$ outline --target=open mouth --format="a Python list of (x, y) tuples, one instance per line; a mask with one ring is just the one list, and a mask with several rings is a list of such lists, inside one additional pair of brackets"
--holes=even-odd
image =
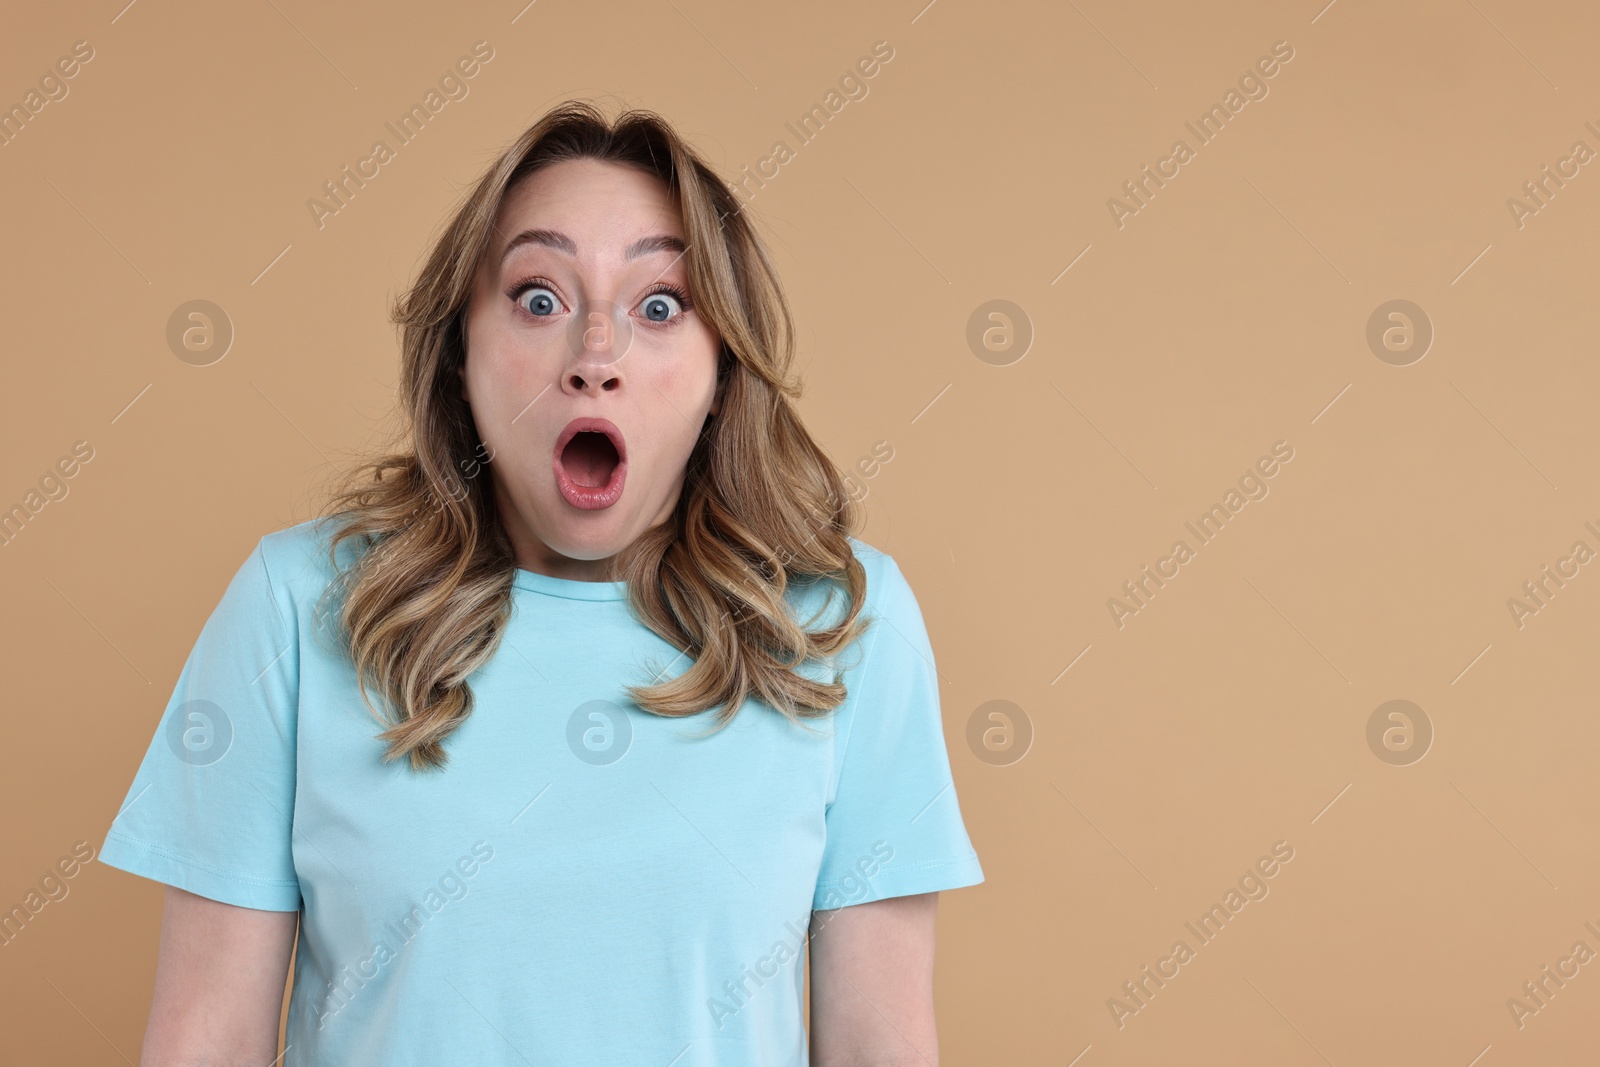
[(608, 420), (596, 418), (578, 418), (569, 423), (559, 436), (554, 447), (552, 464), (558, 487), (564, 499), (575, 507), (585, 510), (596, 510), (610, 507), (620, 499), (627, 468), (626, 444), (621, 432)]

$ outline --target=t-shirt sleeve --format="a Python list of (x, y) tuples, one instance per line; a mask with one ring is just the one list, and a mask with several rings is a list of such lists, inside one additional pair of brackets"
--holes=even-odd
[(840, 723), (836, 746), (842, 746), (833, 798), (826, 811), (826, 839), (812, 909), (825, 910), (886, 898), (951, 889), (980, 883), (985, 879), (961, 816), (945, 744), (936, 667), (920, 608), (910, 587), (894, 560), (885, 554), (869, 570), (869, 584), (864, 612), (874, 617), (864, 640), (870, 643), (854, 684), (859, 691), (847, 701), (848, 717)]
[(98, 859), (105, 864), (229, 904), (272, 911), (299, 911), (302, 898), (292, 856), (299, 651), (295, 618), (284, 611), (269, 571), (264, 543), (260, 541), (232, 579), (191, 650), (130, 789), (108, 831)]

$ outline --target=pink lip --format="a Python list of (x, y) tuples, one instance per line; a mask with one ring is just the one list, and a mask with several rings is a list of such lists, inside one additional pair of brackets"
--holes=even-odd
[[(627, 456), (625, 440), (619, 429), (610, 421), (602, 418), (580, 417), (568, 423), (556, 440), (552, 456), (552, 466), (559, 490), (566, 501), (574, 507), (584, 510), (598, 510), (610, 507), (620, 498), (626, 478)], [(562, 452), (577, 433), (590, 431), (604, 433), (617, 451), (618, 462), (605, 485), (593, 487), (578, 485), (569, 478), (561, 462)]]

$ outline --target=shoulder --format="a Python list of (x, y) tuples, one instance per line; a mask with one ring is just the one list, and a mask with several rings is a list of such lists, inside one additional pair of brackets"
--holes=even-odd
[(865, 606), (870, 612), (901, 616), (909, 609), (915, 611), (917, 607), (915, 596), (907, 579), (893, 556), (853, 536), (848, 538), (856, 559), (862, 564), (866, 577)]
[[(261, 537), (255, 550), (265, 570), (272, 593), (284, 608), (315, 602), (338, 573), (328, 548), (341, 522), (337, 516), (311, 519), (269, 533)], [(353, 538), (339, 544), (338, 569), (346, 568), (362, 551)]]
[[(906, 644), (916, 647), (926, 642), (926, 631), (920, 606), (909, 582), (892, 555), (851, 535), (848, 540), (856, 558), (863, 568), (866, 583), (860, 617), (868, 624), (854, 644), (860, 645), (861, 658), (854, 658), (857, 664), (864, 667), (866, 662), (897, 657)], [(835, 625), (842, 618), (844, 597), (840, 595), (838, 612), (828, 620)], [(885, 648), (890, 651), (873, 653), (873, 648)]]
[[(859, 614), (866, 627), (851, 644), (865, 648), (872, 644), (881, 619), (886, 617), (896, 625), (905, 617), (908, 604), (915, 612), (915, 603), (905, 579), (893, 557), (880, 549), (854, 536), (846, 536), (854, 557), (863, 569), (864, 585)], [(852, 606), (848, 592), (842, 578), (809, 578), (791, 584), (785, 595), (802, 626), (813, 631), (838, 626), (846, 619)]]

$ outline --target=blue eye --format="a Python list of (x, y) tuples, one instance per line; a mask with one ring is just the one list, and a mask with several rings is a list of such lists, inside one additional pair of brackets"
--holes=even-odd
[(546, 317), (554, 314), (560, 308), (560, 303), (552, 291), (540, 285), (531, 285), (517, 293), (515, 301), (529, 313), (537, 317)]
[(663, 291), (649, 294), (640, 305), (646, 318), (654, 322), (666, 322), (683, 311), (684, 298), (674, 291)]

